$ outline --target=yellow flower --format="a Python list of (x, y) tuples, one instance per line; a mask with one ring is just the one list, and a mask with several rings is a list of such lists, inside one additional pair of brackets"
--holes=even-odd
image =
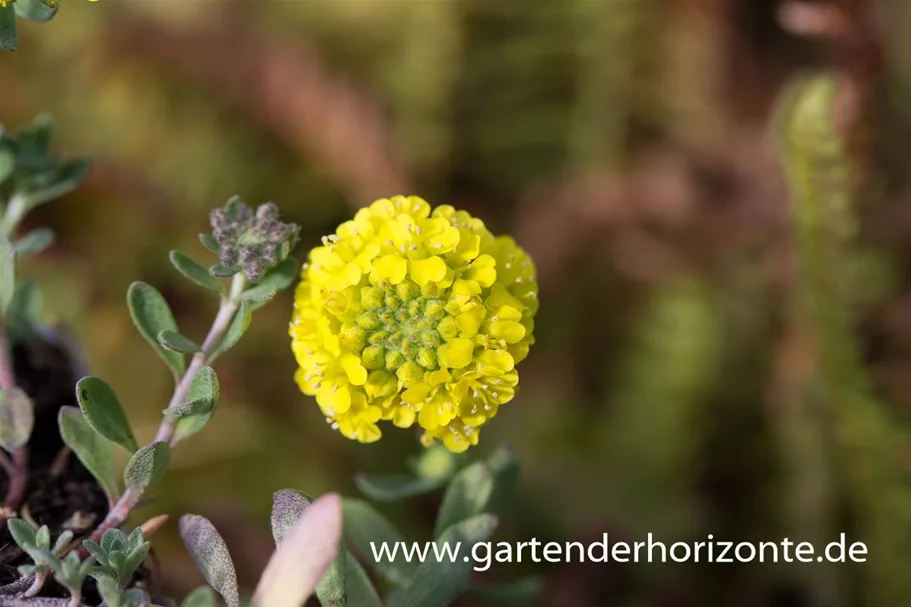
[(499, 407), (513, 399), (519, 380), (515, 365), (525, 358), (533, 341), (533, 319), (538, 308), (536, 274), (531, 258), (509, 237), (494, 237), (480, 219), (446, 205), (432, 209), (422, 198), (398, 196), (376, 201), (343, 224), (310, 253), (295, 294), (295, 306), (289, 333), (297, 363), (296, 381), (304, 393), (313, 396), (332, 427), (347, 437), (367, 444), (382, 437), (378, 422), (384, 419), (403, 429), (417, 423), (424, 430), (423, 441), (426, 446), (437, 440), (456, 453), (478, 443), (479, 429), (495, 416)]

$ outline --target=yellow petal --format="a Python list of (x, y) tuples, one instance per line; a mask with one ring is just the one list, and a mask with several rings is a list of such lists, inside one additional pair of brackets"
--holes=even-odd
[(317, 403), (325, 410), (330, 411), (337, 415), (347, 412), (351, 404), (351, 395), (347, 386), (341, 386), (338, 384), (331, 384), (328, 382), (324, 382), (317, 392), (316, 397)]
[(405, 259), (397, 255), (385, 255), (377, 260), (374, 269), (377, 276), (381, 281), (387, 280), (392, 284), (398, 284), (404, 279), (407, 271), (407, 263)]
[(485, 315), (486, 311), (482, 305), (472, 305), (464, 312), (458, 315), (456, 320), (462, 333), (466, 335), (475, 335), (477, 332)]
[(341, 357), (340, 363), (346, 374), (351, 384), (356, 385), (363, 385), (367, 380), (367, 369), (362, 365), (359, 357), (353, 354), (346, 354)]
[(428, 258), (420, 260), (412, 260), (410, 263), (410, 275), (412, 280), (417, 284), (422, 286), (431, 282), (435, 282), (443, 279), (446, 274), (446, 266), (444, 261), (439, 256), (433, 256)]
[(470, 339), (464, 338), (455, 338), (438, 348), (438, 355), (442, 364), (450, 368), (460, 368), (466, 366), (471, 362), (474, 348), (474, 344)]
[(502, 339), (509, 343), (517, 343), (525, 336), (526, 330), (522, 324), (514, 321), (499, 321), (491, 324), (490, 331), (492, 336), (497, 339)]
[(413, 425), (416, 418), (415, 410), (408, 408), (400, 407), (396, 409), (392, 419), (394, 425), (401, 428), (407, 428)]
[(428, 385), (423, 383), (417, 383), (402, 394), (402, 400), (407, 403), (411, 404), (415, 404), (423, 402), (432, 388)]

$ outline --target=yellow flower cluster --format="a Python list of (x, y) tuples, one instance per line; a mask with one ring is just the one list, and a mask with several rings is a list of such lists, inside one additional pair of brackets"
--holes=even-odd
[(515, 393), (518, 381), (515, 365), (525, 358), (533, 341), (533, 319), (538, 307), (535, 267), (527, 254), (509, 237), (494, 237), (480, 219), (446, 205), (433, 209), (420, 197), (399, 196), (376, 201), (343, 224), (310, 253), (295, 294), (295, 306), (290, 329), (293, 350), (299, 367), (295, 378), (304, 394), (313, 395), (329, 423), (346, 437), (366, 443), (380, 439), (379, 420), (388, 420), (402, 429), (419, 423), (426, 446), (439, 439), (451, 451), (460, 452), (478, 443), (479, 431)]

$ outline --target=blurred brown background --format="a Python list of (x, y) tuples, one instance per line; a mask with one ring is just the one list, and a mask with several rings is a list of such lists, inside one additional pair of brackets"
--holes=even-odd
[[(151, 438), (172, 387), (170, 375), (130, 324), (123, 297), (130, 281), (140, 279), (158, 286), (172, 304), (183, 332), (198, 337), (205, 332), (217, 303), (175, 274), (166, 257), (172, 247), (203, 256), (196, 234), (207, 229), (207, 211), (238, 193), (250, 203), (272, 200), (303, 229), (299, 256), (364, 203), (398, 193), (413, 193), (478, 214), (497, 233), (511, 232), (539, 265), (542, 304), (531, 355), (520, 367), (521, 393), (485, 431), (478, 456), (504, 441), (515, 445), (524, 466), (522, 495), (505, 517), (497, 540), (595, 540), (606, 530), (616, 539), (640, 541), (649, 530), (666, 542), (704, 540), (707, 533), (738, 541), (778, 540), (785, 536), (826, 543), (848, 528), (821, 515), (841, 508), (840, 494), (818, 497), (830, 452), (790, 432), (788, 411), (813, 358), (793, 317), (796, 266), (788, 225), (788, 198), (769, 128), (772, 105), (790, 74), (820, 66), (849, 70), (884, 104), (876, 114), (880, 158), (868, 168), (882, 195), (862, 207), (863, 234), (884, 253), (865, 265), (857, 287), (862, 311), (857, 343), (899, 429), (911, 404), (911, 295), (908, 278), (911, 221), (905, 184), (911, 75), (911, 4), (893, 1), (824, 3), (814, 8), (763, 0), (255, 0), (65, 0), (57, 18), (46, 24), (20, 22), (20, 52), (0, 57), (0, 123), (16, 129), (44, 110), (55, 116), (60, 149), (96, 158), (90, 178), (74, 195), (39, 210), (29, 222), (52, 226), (59, 243), (24, 269), (44, 283), (47, 316), (83, 336), (92, 370), (118, 390), (141, 439)], [(223, 530), (246, 584), (253, 583), (271, 550), (267, 518), (273, 491), (283, 487), (356, 495), (354, 472), (395, 472), (418, 447), (411, 433), (389, 428), (381, 442), (366, 446), (346, 441), (327, 427), (313, 401), (296, 391), (287, 331), (292, 296), (287, 292), (258, 313), (242, 344), (216, 366), (222, 383), (221, 409), (210, 427), (176, 453), (173, 469), (148, 513), (205, 513)], [(529, 572), (545, 575), (544, 606), (864, 605), (866, 569), (882, 566), (873, 549), (865, 566), (752, 563), (748, 565), (519, 564), (494, 566), (484, 579), (509, 581)], [(154, 541), (173, 589), (180, 595), (199, 581), (177, 539), (173, 521)], [(429, 539), (436, 496), (383, 508), (413, 539)]]

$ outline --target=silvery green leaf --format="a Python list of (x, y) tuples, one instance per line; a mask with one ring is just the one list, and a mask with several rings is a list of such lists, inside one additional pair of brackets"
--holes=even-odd
[(271, 514), (271, 525), (273, 537), (278, 548), (284, 539), (293, 527), (303, 516), (312, 503), (311, 499), (298, 491), (290, 489), (277, 490), (273, 495), (273, 504)]
[(220, 246), (217, 240), (211, 234), (207, 234), (199, 233), (199, 239), (202, 245), (209, 251), (216, 254), (220, 253)]
[(181, 607), (217, 607), (215, 593), (209, 586), (201, 586), (188, 595), (181, 604)]
[(494, 488), (493, 492), (484, 511), (496, 513), (505, 504), (512, 499), (519, 484), (520, 470), (519, 462), (513, 449), (506, 444), (497, 448), (487, 460), (488, 467), (494, 478)]
[(189, 338), (173, 330), (163, 330), (158, 335), (158, 341), (161, 346), (170, 351), (185, 354), (194, 354), (200, 350), (199, 346)]
[(434, 537), (439, 537), (447, 528), (456, 523), (487, 511), (488, 505), (494, 491), (494, 477), (488, 465), (484, 462), (475, 462), (460, 471), (452, 480), (445, 493), (439, 510), (434, 532)]
[(82, 379), (76, 384), (76, 394), (78, 403), (87, 421), (98, 434), (112, 442), (120, 445), (132, 453), (138, 449), (138, 445), (135, 439), (126, 416), (114, 391), (106, 382), (97, 377), (90, 376)]
[(65, 530), (58, 536), (54, 543), (53, 550), (55, 553), (61, 551), (68, 543), (72, 541), (74, 534), (71, 530)]
[(10, 390), (0, 390), (0, 447), (10, 452), (24, 445), (29, 441), (34, 425), (34, 405), (26, 393), (16, 386)]
[[(362, 500), (345, 499), (343, 503), (344, 523), (344, 534), (350, 545), (357, 552), (363, 555), (371, 555), (371, 543), (378, 546), (381, 542), (391, 546), (404, 541), (404, 537), (387, 519), (368, 503)], [(417, 561), (407, 562), (404, 557), (404, 553), (400, 553), (394, 563), (383, 559), (375, 564), (376, 571), (394, 585), (404, 586), (410, 583), (418, 566)]]
[(14, 248), (18, 256), (22, 257), (39, 253), (51, 245), (55, 239), (55, 235), (52, 229), (46, 228), (39, 228), (30, 232), (14, 243)]
[(221, 293), (224, 291), (223, 285), (203, 267), (187, 255), (179, 251), (173, 250), (170, 254), (170, 260), (173, 266), (185, 277), (192, 282), (204, 288)]
[(208, 269), (209, 274), (216, 278), (225, 278), (232, 277), (240, 271), (240, 267), (238, 266), (227, 267), (219, 263), (212, 266)]
[(58, 413), (58, 423), (62, 439), (105, 490), (109, 498), (113, 501), (118, 493), (114, 464), (114, 444), (97, 433), (88, 422), (80, 409), (75, 407), (63, 406)]
[(0, 6), (0, 46), (3, 50), (12, 52), (17, 50), (18, 36), (15, 9), (13, 5), (8, 5), (4, 7)]
[[(16, 259), (15, 250), (6, 238), (0, 236), (0, 313), (5, 314), (12, 300), (15, 289), (15, 261)], [(0, 14), (2, 14), (2, 7), (0, 7)]]
[(274, 288), (260, 289), (261, 283), (256, 286), (256, 287), (244, 292), (241, 296), (242, 301), (254, 303), (265, 303), (273, 299), (276, 294), (276, 290)]
[(237, 343), (246, 331), (252, 320), (252, 312), (250, 304), (242, 301), (223, 339), (216, 352), (215, 357), (221, 356)]
[(363, 607), (382, 607), (383, 604), (379, 595), (374, 587), (362, 565), (357, 560), (351, 552), (345, 549), (346, 579), (347, 595), (348, 605)]
[(13, 518), (7, 521), (7, 526), (15, 542), (23, 549), (37, 547), (36, 542), (36, 529), (25, 520), (18, 518)]
[(163, 410), (163, 414), (168, 417), (175, 419), (196, 415), (200, 415), (206, 413), (211, 408), (211, 400), (206, 398), (199, 398), (169, 407)]
[(124, 480), (127, 487), (136, 490), (143, 491), (159, 482), (167, 470), (170, 463), (170, 448), (167, 442), (159, 441), (145, 446), (136, 451), (129, 461), (124, 471)]
[(274, 268), (270, 269), (262, 279), (254, 286), (244, 292), (242, 298), (248, 301), (267, 301), (273, 298), (276, 293), (282, 291), (291, 285), (298, 274), (299, 268), (299, 263), (294, 257), (290, 257), (277, 264)]
[(349, 604), (347, 589), (347, 551), (341, 541), (337, 553), (328, 568), (319, 580), (315, 589), (316, 595), (322, 605), (344, 605)]
[(253, 597), (254, 607), (300, 607), (314, 592), (319, 582), (337, 556), (342, 536), (342, 499), (336, 494), (326, 494), (313, 502), (270, 559), (256, 587)]
[(162, 331), (167, 330), (178, 332), (178, 327), (171, 311), (163, 296), (152, 286), (141, 282), (134, 282), (128, 290), (127, 299), (130, 312), (134, 324), (142, 335), (171, 369), (175, 376), (179, 378), (185, 372), (185, 363), (183, 354), (170, 351), (162, 347), (158, 340), (158, 336)]
[(17, 281), (14, 290), (14, 294), (5, 315), (7, 335), (10, 343), (17, 343), (25, 340), (34, 334), (36, 324), (40, 316), (43, 302), (40, 292), (35, 283), (30, 281)]
[(42, 2), (41, 0), (17, 0), (13, 5), (18, 16), (25, 19), (37, 22), (45, 22), (54, 17), (57, 11), (59, 3)]
[[(445, 607), (467, 590), (474, 562), (459, 555), (451, 562), (446, 559), (439, 561), (434, 558), (428, 559), (419, 566), (412, 582), (405, 590), (390, 601), (389, 607)], [(498, 522), (496, 515), (482, 514), (462, 521), (448, 528), (435, 542), (439, 547), (460, 545), (466, 547), (488, 540), (496, 529)]]
[(179, 523), (180, 534), (187, 549), (208, 584), (222, 596), (229, 607), (239, 607), (240, 603), (236, 573), (230, 554), (223, 539), (212, 524), (203, 517), (191, 514), (182, 516)]
[(36, 547), (44, 549), (50, 548), (50, 531), (47, 525), (42, 525), (37, 529), (35, 536), (35, 543)]
[(29, 209), (32, 209), (45, 203), (61, 197), (73, 191), (85, 178), (91, 165), (90, 159), (82, 157), (71, 160), (62, 165), (56, 173), (48, 186), (28, 193)]
[(192, 408), (196, 411), (180, 417), (177, 423), (173, 441), (175, 444), (202, 430), (209, 421), (214, 413), (219, 399), (219, 384), (217, 376), (211, 367), (206, 366), (201, 368), (193, 378), (188, 394), (187, 405), (194, 401), (203, 400), (202, 405), (193, 405)]
[(406, 498), (431, 492), (439, 488), (445, 484), (445, 479), (419, 477), (403, 474), (378, 474), (374, 475), (358, 474), (355, 478), (355, 484), (365, 495), (377, 501), (388, 502), (398, 501)]

